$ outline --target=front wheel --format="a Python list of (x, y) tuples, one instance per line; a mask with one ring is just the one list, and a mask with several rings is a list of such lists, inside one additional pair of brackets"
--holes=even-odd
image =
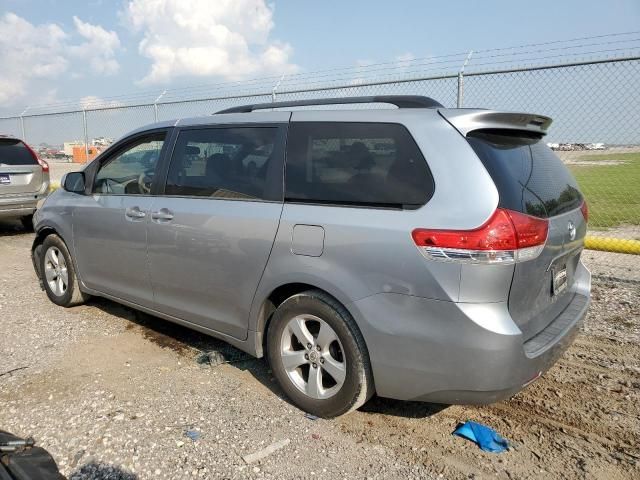
[(279, 383), (289, 398), (299, 407), (307, 412), (326, 418), (342, 415), (358, 408), (372, 396), (374, 390), (370, 363), (364, 340), (356, 324), (344, 307), (323, 292), (312, 290), (295, 295), (284, 301), (275, 312), (267, 333), (267, 353), (270, 365)]
[(42, 246), (42, 254), (40, 257), (40, 270), (45, 290), (50, 300), (56, 304), (65, 307), (69, 307), (83, 303), (88, 299), (88, 295), (80, 291), (78, 281), (70, 254), (65, 244), (59, 236), (53, 234), (46, 237)]

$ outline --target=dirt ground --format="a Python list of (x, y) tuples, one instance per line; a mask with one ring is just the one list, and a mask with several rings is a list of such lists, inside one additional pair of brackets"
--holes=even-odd
[[(335, 420), (311, 420), (285, 400), (264, 361), (247, 358), (216, 367), (203, 367), (194, 360), (201, 351), (232, 350), (216, 340), (97, 298), (87, 305), (64, 310), (51, 304), (37, 285), (28, 254), (33, 235), (22, 230), (18, 223), (0, 222), (0, 428), (24, 436), (31, 435), (51, 453), (69, 478), (315, 478), (520, 478), (621, 479), (640, 478), (640, 284), (600, 280), (593, 284), (593, 303), (582, 334), (559, 362), (544, 377), (510, 400), (486, 407), (442, 406), (374, 398), (359, 411)], [(472, 443), (450, 435), (457, 423), (472, 419), (494, 428), (513, 443), (514, 449), (502, 454), (484, 453)], [(281, 440), (290, 442), (258, 463), (247, 464), (242, 457)], [(195, 442), (184, 434), (188, 431), (198, 433)]]

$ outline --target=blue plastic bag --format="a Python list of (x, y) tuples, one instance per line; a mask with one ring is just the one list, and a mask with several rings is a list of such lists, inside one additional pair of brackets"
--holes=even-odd
[(475, 443), (484, 451), (495, 453), (499, 453), (509, 449), (509, 442), (501, 436), (493, 429), (484, 425), (471, 421), (467, 421), (466, 423), (458, 425), (453, 434), (472, 441)]

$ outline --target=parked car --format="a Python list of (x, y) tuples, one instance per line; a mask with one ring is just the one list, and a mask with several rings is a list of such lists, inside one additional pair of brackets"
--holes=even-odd
[[(274, 103), (233, 108), (212, 116), (158, 123), (136, 130), (116, 143), (80, 172), (66, 174), (62, 188), (50, 196), (38, 212), (32, 259), (47, 295), (55, 303), (69, 308), (96, 294), (222, 339), (257, 357), (266, 357), (285, 394), (301, 409), (325, 417), (338, 416), (359, 407), (374, 394), (397, 399), (450, 403), (487, 403), (510, 397), (549, 369), (572, 341), (586, 313), (590, 297), (590, 274), (581, 261), (588, 209), (573, 177), (542, 139), (552, 119), (540, 115), (468, 109), (448, 109), (426, 97), (389, 96)], [(393, 104), (400, 108), (343, 110), (286, 109), (290, 107), (377, 102)], [(272, 152), (257, 174), (248, 174), (246, 158), (266, 149)], [(125, 162), (132, 150), (154, 152), (143, 156), (153, 162)], [(190, 161), (195, 147), (202, 151), (219, 152), (198, 163)], [(366, 151), (379, 143), (390, 146), (383, 156)]]
[(0, 136), (0, 218), (19, 218), (27, 229), (32, 229), (32, 218), (38, 202), (48, 194), (49, 188), (49, 165), (43, 160), (22, 140), (7, 136)]

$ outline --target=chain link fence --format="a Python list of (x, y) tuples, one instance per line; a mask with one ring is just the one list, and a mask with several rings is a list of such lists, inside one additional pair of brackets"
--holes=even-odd
[[(55, 145), (74, 141), (88, 146), (95, 137), (117, 138), (138, 127), (158, 121), (209, 114), (235, 105), (316, 98), (403, 94), (431, 96), (447, 107), (461, 106), (538, 113), (552, 117), (554, 121), (545, 139), (574, 173), (588, 201), (590, 213), (588, 248), (605, 252), (587, 252), (585, 256), (596, 275), (640, 282), (640, 127), (640, 57), (620, 58), (488, 71), (469, 71), (417, 78), (399, 76), (379, 81), (357, 78), (333, 83), (310, 81), (303, 85), (279, 81), (274, 88), (240, 94), (222, 94), (216, 97), (130, 105), (117, 104), (59, 113), (31, 114), (0, 119), (0, 133), (24, 138), (33, 146), (43, 143)], [(347, 108), (372, 108), (368, 106), (351, 105)]]

